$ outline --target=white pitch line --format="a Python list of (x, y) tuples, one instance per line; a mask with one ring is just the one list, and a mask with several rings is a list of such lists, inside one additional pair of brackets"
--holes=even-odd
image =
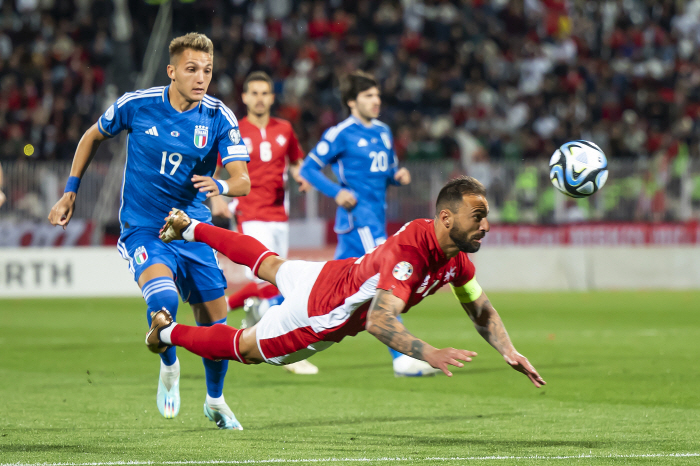
[(1, 463), (0, 466), (123, 466), (156, 465), (160, 464), (169, 465), (246, 465), (288, 463), (351, 463), (384, 462), (431, 461), (481, 461), (504, 460), (557, 460), (580, 459), (667, 458), (673, 458), (700, 457), (700, 453), (675, 453), (663, 454), (621, 454), (601, 455), (587, 454), (563, 456), (543, 456), (539, 455), (527, 456), (482, 456), (460, 457), (446, 457), (408, 458), (396, 457), (364, 458), (327, 458), (305, 459), (283, 459), (251, 460), (219, 460), (197, 461), (125, 461), (103, 462), (69, 463)]

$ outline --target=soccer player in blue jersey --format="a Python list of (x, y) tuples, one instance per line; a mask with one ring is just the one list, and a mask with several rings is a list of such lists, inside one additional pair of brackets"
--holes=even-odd
[[(378, 82), (374, 77), (360, 70), (348, 75), (341, 83), (342, 103), (350, 110), (350, 116), (338, 125), (328, 129), (306, 158), (301, 170), (301, 176), (322, 193), (335, 200), (338, 205), (334, 229), (339, 236), (334, 259), (340, 259), (362, 256), (386, 241), (385, 201), (387, 185), (408, 185), (412, 178), (407, 168), (399, 168), (393, 145), (393, 139), (390, 127), (378, 120), (381, 102)], [(394, 371), (396, 376), (411, 376), (434, 375), (437, 371), (426, 363), (390, 349), (394, 360)], [(320, 171), (329, 164), (338, 182), (331, 181)]]
[[(205, 95), (213, 73), (213, 44), (204, 34), (191, 33), (174, 39), (169, 46), (170, 64), (166, 67), (171, 85), (127, 93), (115, 102), (83, 136), (77, 148), (64, 195), (51, 210), (49, 219), (52, 224), (66, 227), (72, 216), (79, 182), (101, 142), (126, 130), (128, 139), (119, 216), (121, 231), (118, 248), (140, 288), (147, 305), (147, 318), (150, 326), (152, 312), (165, 307), (174, 315), (179, 303), (178, 295), (193, 308), (197, 325), (208, 326), (226, 323), (227, 309), (224, 294), (226, 283), (213, 249), (203, 244), (178, 241), (168, 245), (159, 240), (159, 230), (172, 205), (182, 208), (199, 220), (211, 222), (210, 210), (202, 203), (208, 198), (217, 195), (240, 196), (248, 194), (250, 186), (246, 163), (249, 159), (246, 147), (242, 141), (235, 116), (220, 100)], [(243, 429), (223, 397), (223, 383), (229, 362), (204, 359), (207, 392), (204, 408), (205, 415), (222, 429)], [(173, 348), (162, 354), (156, 406), (164, 417), (171, 418), (178, 414), (180, 406), (179, 382), (180, 372), (179, 362)], [(230, 177), (224, 181), (211, 179), (217, 164), (218, 152)]]

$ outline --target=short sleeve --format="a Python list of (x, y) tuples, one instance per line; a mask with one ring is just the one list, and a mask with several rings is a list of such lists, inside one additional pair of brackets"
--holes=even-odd
[(130, 129), (132, 117), (131, 106), (129, 103), (128, 94), (125, 94), (108, 108), (99, 118), (97, 123), (98, 129), (103, 135), (109, 138), (115, 137), (122, 131), (126, 129)]
[(475, 277), (475, 267), (473, 263), (468, 257), (466, 253), (460, 252), (456, 258), (457, 266), (456, 274), (454, 278), (450, 281), (455, 287), (459, 287), (465, 285)]
[(335, 127), (326, 130), (321, 139), (314, 148), (309, 152), (308, 156), (322, 168), (326, 165), (333, 162), (344, 149), (344, 145), (342, 136), (337, 131)]
[(237, 120), (232, 111), (222, 104), (219, 108), (221, 121), (220, 119), (219, 129), (215, 143), (217, 147), (220, 155), (222, 166), (231, 162), (238, 161), (243, 161), (247, 162), (250, 160), (247, 148), (241, 137)]
[(407, 303), (414, 290), (420, 286), (429, 269), (424, 254), (420, 253), (417, 248), (396, 242), (390, 250), (382, 250), (383, 259), (380, 268), (380, 276), (376, 288), (394, 292), (392, 293)]
[(290, 135), (288, 147), (287, 152), (287, 156), (290, 163), (294, 163), (304, 158), (304, 154), (294, 130), (290, 126)]

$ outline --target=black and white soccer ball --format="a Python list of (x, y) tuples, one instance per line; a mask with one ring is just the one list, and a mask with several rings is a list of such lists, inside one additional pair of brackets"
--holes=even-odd
[(608, 177), (608, 164), (606, 156), (598, 146), (590, 141), (576, 140), (564, 144), (554, 152), (550, 160), (550, 179), (553, 185), (561, 192), (571, 197), (577, 198), (588, 197), (603, 187)]

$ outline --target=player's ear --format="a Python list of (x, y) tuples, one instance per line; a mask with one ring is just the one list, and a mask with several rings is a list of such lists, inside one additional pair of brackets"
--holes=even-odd
[(447, 209), (443, 209), (438, 213), (438, 218), (441, 223), (446, 229), (450, 229), (451, 227), (454, 223), (453, 215), (451, 211)]
[(175, 69), (174, 65), (170, 64), (168, 64), (166, 69), (167, 71), (168, 76), (171, 80), (175, 80)]

